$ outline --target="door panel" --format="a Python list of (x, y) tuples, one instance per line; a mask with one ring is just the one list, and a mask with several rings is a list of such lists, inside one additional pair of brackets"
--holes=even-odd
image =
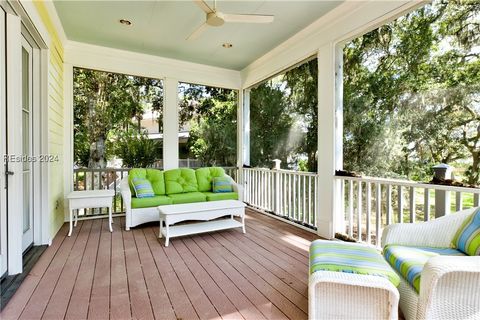
[(6, 273), (7, 269), (7, 215), (6, 196), (7, 192), (6, 187), (6, 178), (5, 173), (6, 165), (4, 157), (6, 154), (6, 98), (5, 100), (6, 92), (6, 86), (5, 53), (5, 13), (0, 7), (0, 155), (2, 158), (2, 162), (0, 168), (0, 276)]
[[(27, 159), (32, 155), (32, 143), (31, 130), (33, 123), (31, 109), (32, 111), (33, 93), (32, 73), (33, 67), (33, 48), (25, 38), (22, 38), (22, 155)], [(33, 197), (32, 188), (32, 163), (27, 160), (23, 164), (22, 176), (23, 180), (23, 228), (22, 251), (26, 250), (33, 242), (33, 210), (32, 201)]]

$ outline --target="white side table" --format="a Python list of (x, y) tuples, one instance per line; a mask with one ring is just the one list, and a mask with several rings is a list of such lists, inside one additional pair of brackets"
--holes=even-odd
[(68, 235), (70, 237), (74, 226), (78, 225), (77, 224), (78, 218), (78, 212), (75, 216), (75, 222), (73, 226), (74, 210), (76, 209), (99, 208), (107, 207), (109, 214), (109, 228), (112, 233), (112, 205), (115, 194), (115, 190), (88, 190), (86, 191), (74, 191), (67, 195), (67, 199), (69, 204), (70, 222), (69, 221), (70, 227)]

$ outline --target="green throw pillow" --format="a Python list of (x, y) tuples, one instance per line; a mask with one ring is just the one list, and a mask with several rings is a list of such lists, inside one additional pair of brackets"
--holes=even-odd
[(457, 232), (453, 240), (454, 247), (461, 251), (470, 256), (476, 256), (480, 255), (480, 207), (469, 217), (468, 217)]
[(135, 191), (136, 197), (139, 198), (143, 198), (154, 197), (154, 192), (151, 184), (149, 180), (142, 178), (140, 178), (136, 177), (132, 179), (132, 185)]
[(232, 184), (230, 179), (229, 178), (224, 176), (225, 177), (214, 177), (212, 180), (212, 189), (213, 193), (221, 193), (232, 192), (233, 190)]

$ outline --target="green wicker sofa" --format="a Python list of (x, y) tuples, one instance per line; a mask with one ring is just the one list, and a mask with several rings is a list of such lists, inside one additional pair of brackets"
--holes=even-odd
[[(145, 168), (139, 168), (131, 169), (128, 176), (124, 178), (120, 184), (121, 195), (123, 199), (126, 212), (126, 230), (144, 223), (155, 221), (159, 221), (158, 206), (165, 205), (200, 202), (224, 200), (242, 200), (243, 190), (233, 179), (226, 174), (223, 168), (217, 167), (207, 167), (195, 169), (183, 168), (173, 169), (164, 171), (156, 169)], [(151, 183), (155, 196), (146, 198), (136, 198), (135, 193), (131, 181), (136, 177), (147, 179)], [(233, 192), (216, 193), (212, 192), (212, 179), (215, 177), (224, 177), (228, 177), (232, 182)]]

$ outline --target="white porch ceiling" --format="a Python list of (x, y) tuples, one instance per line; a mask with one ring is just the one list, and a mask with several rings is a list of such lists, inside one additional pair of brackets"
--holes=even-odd
[[(273, 1), (269, 0), (237, 1), (226, 0), (217, 2), (217, 7), (220, 11), (228, 13), (242, 13), (271, 14), (275, 15), (275, 21), (270, 24), (247, 24), (227, 23), (221, 27), (209, 27), (196, 41), (185, 41), (186, 37), (205, 20), (204, 14), (193, 1), (75, 1), (55, 0), (54, 3), (68, 39), (76, 41), (198, 63), (237, 70), (241, 70), (249, 64), (316, 20), (340, 4), (343, 1)], [(133, 26), (125, 26), (119, 23), (120, 18), (132, 21)], [(222, 43), (233, 43), (233, 48), (224, 49)], [(212, 1), (206, 2), (213, 6)]]

